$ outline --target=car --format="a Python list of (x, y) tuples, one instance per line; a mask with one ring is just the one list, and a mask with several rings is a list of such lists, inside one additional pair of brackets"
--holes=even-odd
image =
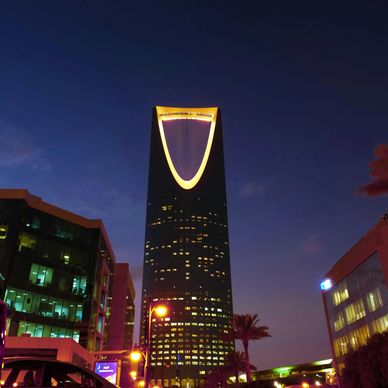
[(77, 366), (71, 363), (48, 359), (26, 358), (9, 358), (4, 360), (4, 366), (1, 376), (1, 388), (10, 387), (64, 387), (111, 388), (118, 388), (112, 384), (102, 377), (91, 371), (85, 368)]

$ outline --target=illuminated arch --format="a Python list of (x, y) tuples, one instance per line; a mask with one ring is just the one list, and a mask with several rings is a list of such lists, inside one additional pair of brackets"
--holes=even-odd
[[(201, 178), (206, 166), (210, 153), (214, 137), (217, 114), (218, 108), (214, 107), (210, 108), (177, 108), (156, 106), (159, 129), (164, 151), (170, 170), (176, 181), (181, 187), (187, 190), (192, 189), (198, 183)], [(181, 177), (174, 165), (168, 146), (163, 125), (163, 121), (174, 120), (181, 120), (184, 119), (205, 121), (210, 123), (210, 128), (204, 155), (197, 171), (191, 179), (187, 180)]]

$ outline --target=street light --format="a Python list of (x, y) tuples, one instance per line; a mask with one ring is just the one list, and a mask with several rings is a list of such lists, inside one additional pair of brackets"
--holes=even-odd
[(149, 306), (148, 315), (148, 319), (147, 332), (145, 333), (146, 343), (143, 349), (135, 349), (130, 353), (130, 357), (131, 361), (138, 363), (143, 356), (145, 361), (144, 364), (144, 382), (143, 386), (147, 388), (149, 387), (149, 368), (151, 348), (151, 331), (152, 317), (155, 312), (156, 316), (161, 318), (166, 316), (168, 312), (168, 308), (164, 305), (151, 302)]
[(147, 340), (145, 350), (145, 356), (144, 375), (145, 387), (148, 388), (149, 384), (149, 367), (151, 348), (151, 330), (152, 316), (154, 312), (156, 316), (161, 318), (167, 315), (168, 311), (167, 306), (150, 302), (149, 306), (148, 315), (148, 321)]

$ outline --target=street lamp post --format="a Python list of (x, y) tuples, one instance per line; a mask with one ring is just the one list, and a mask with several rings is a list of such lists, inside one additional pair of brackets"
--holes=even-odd
[(166, 306), (161, 304), (157, 304), (150, 301), (148, 312), (148, 317), (146, 337), (146, 343), (144, 348), (141, 354), (138, 349), (131, 353), (131, 359), (137, 362), (141, 358), (140, 354), (144, 355), (143, 356), (145, 361), (144, 364), (144, 384), (146, 388), (150, 387), (149, 386), (149, 367), (151, 355), (151, 341), (152, 317), (154, 313), (159, 317), (163, 317), (167, 315), (168, 310)]

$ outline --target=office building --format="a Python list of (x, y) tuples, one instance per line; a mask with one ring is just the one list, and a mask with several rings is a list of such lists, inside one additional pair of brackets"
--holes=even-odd
[(108, 323), (109, 327), (108, 334), (107, 350), (129, 350), (133, 347), (134, 317), (135, 309), (134, 307), (135, 291), (129, 268), (129, 263), (115, 263), (114, 270), (112, 292), (110, 306), (110, 316), (112, 316)]
[(63, 338), (72, 338), (90, 352), (104, 349), (107, 337), (107, 312), (109, 311), (108, 298), (111, 293), (111, 277), (114, 270), (115, 258), (105, 229), (101, 220), (90, 220), (47, 203), (25, 190), (0, 189), (0, 277), (4, 278), (0, 296), (6, 304), (8, 309), (7, 324), (8, 336), (21, 336)]
[(340, 259), (325, 276), (321, 285), (325, 311), (333, 355), (337, 370), (340, 374), (344, 366), (345, 357), (351, 350), (355, 350), (366, 343), (371, 335), (388, 330), (388, 219), (386, 215)]
[(145, 345), (148, 328), (148, 314), (150, 304), (167, 303), (169, 311), (167, 318), (159, 318), (155, 315), (151, 316), (151, 353), (150, 372), (151, 382), (162, 383), (166, 386), (178, 385), (186, 387), (196, 387), (208, 372), (224, 364), (225, 356), (234, 350), (234, 342), (223, 337), (231, 328), (232, 300), (227, 211), (221, 114), (219, 108), (174, 108), (157, 106), (153, 109), (146, 222), (141, 324), (141, 343)]

